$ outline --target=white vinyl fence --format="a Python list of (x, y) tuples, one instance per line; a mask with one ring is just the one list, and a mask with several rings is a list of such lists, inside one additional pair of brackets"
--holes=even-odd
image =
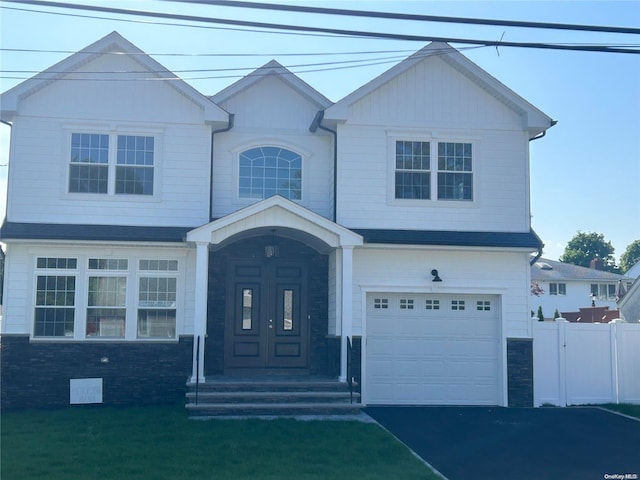
[(607, 324), (571, 323), (561, 320), (553, 322), (533, 322), (534, 392), (534, 406), (548, 404), (561, 406), (583, 404), (614, 403), (631, 403), (640, 404), (640, 324), (627, 324), (623, 323)]

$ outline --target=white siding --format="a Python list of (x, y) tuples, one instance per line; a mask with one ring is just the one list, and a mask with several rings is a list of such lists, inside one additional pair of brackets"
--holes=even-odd
[[(50, 84), (21, 101), (19, 115), (14, 121), (9, 185), (8, 220), (15, 222), (76, 223), (135, 225), (197, 226), (208, 221), (209, 162), (209, 128), (205, 126), (202, 108), (162, 81), (96, 81), (61, 80)], [(68, 193), (69, 150), (70, 134), (75, 131), (112, 134), (154, 135), (156, 140), (154, 173), (156, 180), (153, 196), (133, 196)], [(137, 63), (123, 56), (99, 58), (83, 67), (88, 71), (97, 71), (142, 69)], [(138, 74), (146, 78), (150, 74)]]
[[(508, 252), (493, 252), (479, 249), (475, 250), (423, 248), (412, 250), (393, 248), (368, 247), (354, 250), (354, 286), (353, 331), (355, 336), (363, 333), (363, 320), (365, 309), (363, 303), (363, 292), (376, 291), (458, 294), (501, 295), (502, 332), (504, 338), (531, 338), (529, 315), (527, 308), (528, 289), (527, 274), (529, 268), (528, 253)], [(434, 283), (430, 274), (432, 269), (437, 269), (443, 281)]]
[[(75, 307), (76, 311), (76, 339), (80, 339), (78, 335), (78, 325), (86, 320), (86, 299), (88, 270), (87, 269), (88, 258), (103, 258), (128, 259), (128, 270), (121, 275), (127, 275), (127, 322), (136, 322), (137, 299), (134, 294), (137, 290), (138, 266), (136, 262), (140, 259), (160, 259), (179, 260), (178, 272), (174, 273), (177, 278), (177, 300), (176, 311), (177, 315), (176, 338), (180, 335), (193, 332), (193, 311), (194, 255), (186, 244), (175, 247), (151, 245), (126, 246), (84, 245), (75, 244), (63, 246), (59, 245), (11, 243), (7, 249), (2, 329), (2, 333), (25, 334), (32, 333), (35, 299), (36, 261), (37, 257), (77, 258), (77, 267), (74, 271), (60, 270), (60, 275), (76, 275)], [(47, 275), (54, 275), (55, 271), (47, 270)]]
[[(521, 117), (467, 78), (439, 59), (430, 58), (397, 77), (352, 105), (347, 122), (338, 126), (339, 137), (338, 204), (338, 222), (352, 228), (377, 228), (494, 231), (529, 231), (528, 181), (528, 140)], [(425, 200), (396, 200), (394, 191), (395, 139), (437, 142), (464, 142), (473, 144), (474, 193), (472, 202)], [(432, 176), (437, 166), (437, 158), (431, 158)], [(436, 198), (436, 192), (432, 190), (431, 199)]]
[(238, 197), (238, 155), (244, 150), (259, 146), (280, 146), (299, 153), (303, 162), (303, 187), (301, 205), (327, 218), (333, 218), (333, 151), (331, 135), (321, 130), (311, 134), (308, 129), (320, 107), (275, 77), (268, 76), (219, 105), (235, 115), (234, 127), (228, 132), (217, 134), (214, 138), (213, 217), (219, 218), (256, 201)]

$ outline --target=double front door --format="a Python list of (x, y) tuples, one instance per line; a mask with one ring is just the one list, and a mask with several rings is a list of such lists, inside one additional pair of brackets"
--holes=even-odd
[(308, 367), (308, 353), (309, 321), (307, 311), (307, 265), (302, 261), (287, 260), (276, 258), (231, 260), (228, 266), (229, 279), (226, 297), (225, 328), (225, 370), (230, 371), (237, 369), (298, 369), (302, 370)]

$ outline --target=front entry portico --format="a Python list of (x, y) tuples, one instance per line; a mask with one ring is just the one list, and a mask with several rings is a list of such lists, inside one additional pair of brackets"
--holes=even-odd
[[(207, 375), (238, 373), (316, 373), (322, 363), (318, 359), (325, 355), (332, 337), (339, 353), (337, 374), (345, 382), (347, 370), (347, 338), (352, 336), (352, 270), (352, 248), (363, 244), (361, 236), (280, 196), (274, 196), (202, 226), (188, 233), (187, 240), (196, 244), (196, 266), (193, 375), (192, 381), (204, 382)], [(267, 249), (270, 237), (280, 243), (280, 255), (275, 255)], [(324, 296), (317, 295), (324, 290)]]

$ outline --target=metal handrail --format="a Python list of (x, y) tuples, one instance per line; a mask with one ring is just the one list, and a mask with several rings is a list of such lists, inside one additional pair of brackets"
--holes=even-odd
[(352, 354), (353, 350), (350, 337), (347, 337), (347, 381), (349, 386), (350, 398), (350, 403), (353, 404), (353, 386), (352, 363)]
[(199, 374), (200, 352), (200, 344), (201, 338), (198, 334), (197, 338), (196, 351), (196, 383), (195, 398), (195, 402), (196, 406), (198, 404), (199, 382)]

